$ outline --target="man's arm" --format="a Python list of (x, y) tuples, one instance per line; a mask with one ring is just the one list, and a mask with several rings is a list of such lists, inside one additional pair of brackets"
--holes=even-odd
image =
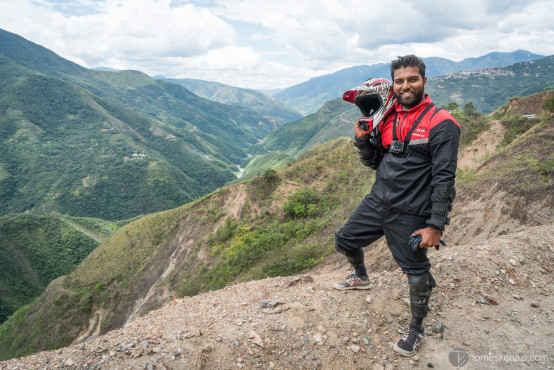
[(432, 192), (431, 196), (432, 206), (432, 213), (430, 218), (425, 222), (428, 226), (436, 229), (442, 231), (449, 222), (448, 214), (452, 207), (452, 203), (455, 197), (455, 190), (454, 186), (458, 152), (460, 129), (456, 121), (450, 116), (431, 128), (429, 136), (430, 152), (431, 150), (432, 174), (431, 182)]
[(362, 163), (366, 166), (376, 170), (379, 165), (384, 154), (384, 150), (381, 143), (381, 139), (377, 128), (371, 136), (365, 132), (361, 127), (359, 122), (356, 122), (355, 127), (355, 140), (354, 145), (357, 147)]

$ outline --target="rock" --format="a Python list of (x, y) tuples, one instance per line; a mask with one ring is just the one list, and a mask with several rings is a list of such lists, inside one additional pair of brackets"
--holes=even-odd
[(75, 365), (75, 362), (71, 359), (67, 359), (64, 363), (64, 367), (71, 367)]
[(358, 353), (360, 351), (360, 347), (356, 345), (351, 345), (350, 348), (354, 353)]
[(404, 299), (403, 297), (403, 301), (406, 305), (410, 306), (410, 299), (405, 297)]
[(417, 355), (416, 354), (413, 358), (414, 361), (417, 362), (420, 360), (419, 356)]
[(368, 338), (364, 337), (363, 339), (363, 343), (368, 346), (371, 344), (370, 340)]
[(323, 340), (321, 333), (317, 332), (313, 337), (314, 341), (318, 343), (321, 343)]
[(532, 307), (536, 308), (540, 306), (541, 305), (537, 302), (532, 302), (530, 303), (531, 307)]
[(147, 363), (144, 365), (144, 369), (149, 370), (153, 370), (155, 369), (155, 365), (151, 363)]
[(372, 300), (371, 296), (367, 295), (365, 299), (365, 302), (369, 304), (371, 304)]
[(274, 301), (264, 301), (260, 303), (260, 307), (263, 308), (272, 308), (272, 309), (283, 303), (284, 302)]
[(509, 262), (514, 266), (518, 265), (517, 264), (515, 260), (513, 259), (509, 259)]
[(286, 305), (284, 305), (276, 308), (272, 311), (268, 312), (270, 313), (277, 314), (282, 312), (287, 311), (290, 309), (290, 306)]
[(485, 295), (484, 298), (489, 304), (493, 305), (497, 305), (499, 304), (497, 300), (493, 296), (487, 295)]
[(437, 322), (437, 323), (434, 328), (434, 331), (437, 333), (443, 333), (444, 331), (444, 324), (441, 322)]
[(515, 285), (515, 281), (514, 280), (510, 278), (508, 281), (511, 285)]
[(163, 350), (159, 347), (154, 347), (152, 350), (153, 353), (159, 353)]
[(141, 346), (145, 349), (148, 349), (149, 348), (149, 344), (147, 340), (143, 340), (145, 341), (142, 341), (138, 344)]
[(449, 283), (450, 290), (451, 289), (457, 288), (455, 287), (457, 286), (453, 283)]
[(313, 278), (309, 275), (298, 275), (300, 276), (295, 276), (289, 279), (284, 285), (285, 289), (286, 288), (296, 285), (300, 283), (305, 283), (314, 282)]
[(252, 342), (253, 343), (263, 348), (264, 346), (264, 344), (259, 334), (254, 331), (250, 331), (249, 338)]

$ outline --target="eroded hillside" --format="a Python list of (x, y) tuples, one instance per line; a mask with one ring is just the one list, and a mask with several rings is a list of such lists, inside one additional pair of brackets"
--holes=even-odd
[(407, 281), (398, 269), (377, 271), (371, 274), (372, 288), (366, 291), (337, 291), (330, 288), (331, 284), (344, 276), (344, 268), (331, 264), (307, 275), (266, 279), (233, 285), (220, 290), (181, 299), (176, 299), (121, 328), (79, 344), (55, 351), (43, 352), (24, 358), (0, 363), (1, 369), (108, 368), (131, 369), (141, 368), (164, 369), (227, 369), (244, 368), (299, 369), (308, 368), (333, 369), (454, 368), (462, 363), (451, 353), (458, 352), (467, 356), (466, 369), (483, 369), (543, 368), (554, 365), (551, 344), (554, 300), (553, 293), (552, 257), (554, 250), (554, 228), (551, 224), (473, 244), (466, 244), (429, 253), (438, 286), (433, 291), (430, 314), (426, 320), (427, 340), (415, 358), (405, 358), (392, 351), (391, 345), (405, 329), (410, 320)]

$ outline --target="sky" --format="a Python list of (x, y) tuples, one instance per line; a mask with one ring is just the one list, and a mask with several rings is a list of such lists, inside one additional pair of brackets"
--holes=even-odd
[(138, 70), (153, 76), (161, 75), (173, 78), (193, 78), (218, 82), (239, 87), (267, 90), (289, 87), (314, 77), (335, 72), (346, 67), (389, 62), (399, 55), (415, 54), (421, 57), (441, 57), (456, 61), (497, 51), (510, 52), (520, 49), (543, 55), (554, 55), (554, 0), (364, 0), (56, 0), (0, 0), (0, 28), (17, 34), (87, 68), (103, 67)]

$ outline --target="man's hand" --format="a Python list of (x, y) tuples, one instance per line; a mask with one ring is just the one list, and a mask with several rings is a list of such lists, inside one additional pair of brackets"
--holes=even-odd
[(356, 138), (361, 139), (362, 139), (366, 136), (367, 136), (366, 132), (361, 128), (359, 121), (357, 121), (355, 125), (355, 134)]
[(434, 228), (429, 227), (421, 229), (414, 232), (412, 236), (420, 235), (422, 239), (419, 245), (420, 248), (426, 248), (438, 246), (440, 242), (441, 235), (441, 231)]

